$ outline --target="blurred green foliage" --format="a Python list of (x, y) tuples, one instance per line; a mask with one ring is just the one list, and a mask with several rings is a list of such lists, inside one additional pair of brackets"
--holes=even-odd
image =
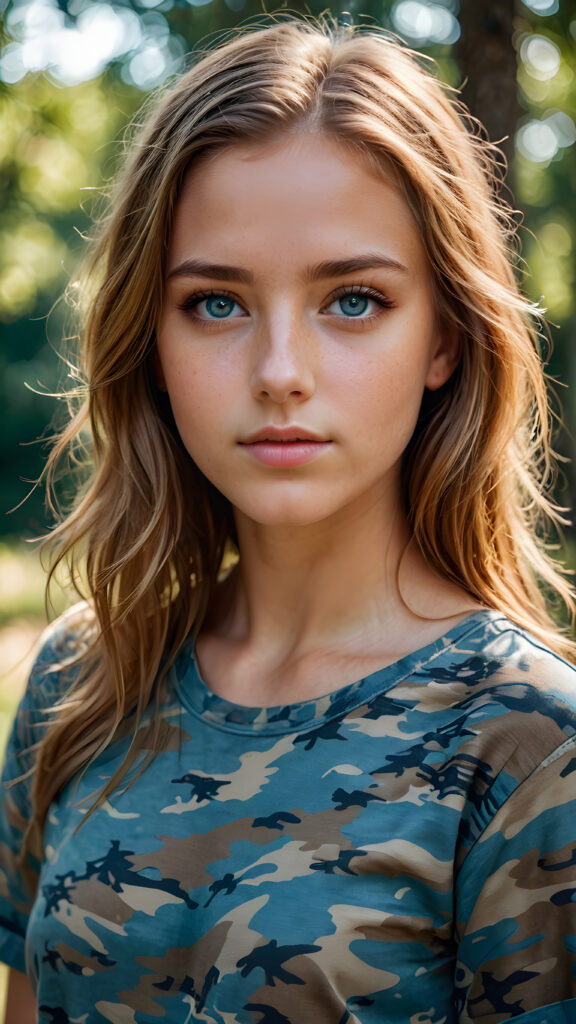
[[(531, 290), (535, 298), (542, 298), (552, 322), (566, 326), (566, 334), (558, 341), (568, 349), (575, 330), (575, 267), (576, 220), (573, 199), (576, 189), (576, 166), (574, 148), (561, 149), (549, 160), (528, 160), (519, 145), (514, 170), (517, 195), (521, 206), (526, 212), (526, 226), (531, 231), (524, 234), (524, 255), (532, 277)], [(546, 119), (560, 114), (567, 115), (566, 126), (570, 147), (574, 142), (574, 121), (576, 117), (576, 7), (565, 2), (565, 16), (542, 20), (536, 25), (519, 18), (519, 31), (515, 43), (519, 53), (518, 80), (520, 100), (533, 119), (546, 123)], [(540, 47), (545, 68), (534, 67), (530, 59), (531, 51), (537, 56)], [(551, 67), (546, 68), (547, 57)], [(547, 43), (549, 52), (542, 47)]]
[[(45, 434), (56, 413), (54, 401), (36, 392), (52, 392), (62, 385), (65, 367), (57, 355), (65, 329), (65, 303), (59, 299), (83, 250), (82, 234), (89, 231), (93, 186), (100, 186), (113, 170), (118, 150), (114, 140), (142, 98), (140, 91), (126, 86), (121, 89), (110, 75), (64, 88), (59, 87), (46, 76), (38, 72), (3, 90), (0, 96), (1, 223), (0, 234), (0, 320), (5, 323), (0, 351), (0, 401), (4, 417), (3, 440), (6, 469), (3, 487), (4, 513), (21, 503), (41, 469), (44, 456), (35, 440)], [(0, 532), (36, 532), (46, 525), (42, 495), (38, 492), (22, 506), (0, 520)]]
[[(184, 67), (186, 54), (202, 41), (261, 13), (260, 0), (22, 0), (9, 0), (3, 11), (0, 56), (0, 238), (0, 400), (2, 411), (3, 502), (0, 520), (0, 532), (32, 536), (50, 523), (40, 490), (21, 504), (40, 472), (45, 453), (37, 438), (48, 438), (56, 412), (56, 401), (44, 395), (66, 384), (66, 364), (57, 357), (66, 333), (66, 303), (60, 298), (83, 250), (82, 236), (90, 230), (90, 216), (104, 184), (112, 177), (122, 150), (121, 134), (149, 88)], [(529, 271), (524, 288), (547, 308), (554, 341), (550, 373), (564, 382), (576, 384), (576, 318), (574, 294), (576, 271), (576, 225), (572, 199), (576, 191), (574, 124), (576, 117), (576, 12), (573, 0), (516, 0), (511, 44), (518, 58), (518, 96), (522, 113), (516, 127), (516, 153), (508, 179), (517, 204), (524, 211), (523, 254)], [(404, 35), (408, 42), (437, 58), (441, 75), (456, 86), (466, 77), (467, 68), (458, 66), (459, 3), (455, 0), (355, 0), (331, 11), (337, 17), (371, 20)], [(568, 468), (562, 501), (574, 503), (576, 484), (573, 469)], [(566, 418), (573, 432), (576, 424), (573, 400), (564, 399)], [(498, 0), (462, 0), (480, 5), (489, 17)], [(558, 444), (565, 455), (570, 455), (571, 441), (565, 432)], [(312, 1), (305, 10), (317, 15), (326, 8)]]

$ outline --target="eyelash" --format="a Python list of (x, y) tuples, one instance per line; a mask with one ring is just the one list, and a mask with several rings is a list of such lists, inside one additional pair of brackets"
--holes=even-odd
[[(374, 301), (384, 310), (389, 310), (395, 308), (395, 303), (380, 292), (369, 286), (360, 283), (352, 285), (344, 285), (335, 290), (328, 298), (323, 307), (325, 309), (340, 298), (350, 295), (357, 295), (365, 297)], [(178, 309), (185, 311), (192, 311), (203, 301), (215, 296), (222, 296), (235, 302), (242, 308), (242, 304), (233, 293), (223, 289), (208, 289), (195, 292), (186, 298), (183, 302), (178, 304)], [(372, 321), (378, 314), (358, 318), (355, 322), (359, 324)], [(211, 323), (210, 318), (199, 318), (205, 323)]]
[(192, 310), (203, 301), (215, 296), (221, 296), (232, 300), (241, 306), (242, 305), (234, 294), (224, 289), (210, 289), (195, 292), (186, 298), (183, 302), (178, 304), (178, 308), (183, 311), (188, 311)]
[[(324, 308), (341, 298), (348, 295), (358, 295), (373, 300), (383, 309), (394, 309), (396, 304), (379, 291), (370, 286), (359, 284), (341, 286), (331, 295), (325, 304)], [(374, 315), (362, 318), (366, 320), (374, 319)]]

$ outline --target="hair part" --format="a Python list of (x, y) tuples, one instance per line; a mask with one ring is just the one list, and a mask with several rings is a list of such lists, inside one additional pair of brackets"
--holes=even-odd
[[(195, 467), (178, 438), (166, 399), (154, 382), (155, 327), (162, 306), (166, 251), (184, 175), (194, 162), (240, 142), (264, 141), (289, 131), (316, 131), (351, 147), (381, 173), (392, 171), (416, 218), (432, 267), (440, 316), (458, 333), (462, 349), (460, 365), (440, 392), (427, 396), (404, 465), (406, 511), (416, 543), (430, 566), (485, 605), (500, 610), (562, 654), (574, 659), (575, 646), (550, 617), (544, 592), (556, 595), (573, 611), (571, 587), (545, 550), (545, 535), (562, 518), (549, 496), (553, 465), (547, 395), (538, 346), (539, 311), (520, 295), (515, 279), (514, 220), (498, 195), (498, 165), (492, 148), (476, 133), (465, 109), (422, 65), (422, 59), (383, 32), (358, 30), (289, 19), (262, 29), (244, 31), (205, 55), (156, 104), (133, 142), (80, 283), (84, 306), (82, 365), (84, 402), (53, 450), (48, 475), (89, 427), (91, 475), (74, 508), (52, 533), (55, 566), (68, 559), (72, 581), (89, 604), (88, 638), (70, 675), (70, 687), (40, 745), (33, 789), (36, 821), (41, 823), (60, 788), (109, 744), (132, 711), (134, 736), (147, 706), (162, 702), (168, 673), (185, 638), (201, 628), (228, 547), (235, 542), (230, 506)], [(138, 753), (136, 748), (100, 794), (100, 801), (117, 785)], [(146, 742), (153, 750), (160, 746), (159, 716), (153, 716)]]

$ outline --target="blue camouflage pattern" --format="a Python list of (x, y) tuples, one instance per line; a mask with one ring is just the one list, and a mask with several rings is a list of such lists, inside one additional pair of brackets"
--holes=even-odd
[[(45, 829), (43, 861), (31, 864), (35, 882), (31, 889), (17, 869), (17, 856), (29, 811), (28, 780), (4, 788), (0, 814), (0, 959), (29, 974), (38, 996), (38, 1021), (54, 1024), (187, 1024), (498, 1024), (576, 1024), (576, 671), (498, 612), (480, 611), (422, 650), (326, 697), (282, 707), (248, 709), (211, 694), (198, 674), (192, 643), (182, 649), (170, 680), (170, 698), (162, 709), (165, 747), (127, 789), (119, 788), (81, 825), (95, 793), (126, 755), (129, 739), (118, 740), (80, 777), (71, 781), (51, 807)], [(62, 674), (54, 667), (75, 644), (65, 626), (55, 626), (41, 651), (13, 727), (4, 770), (5, 783), (33, 764), (29, 749), (62, 689)]]

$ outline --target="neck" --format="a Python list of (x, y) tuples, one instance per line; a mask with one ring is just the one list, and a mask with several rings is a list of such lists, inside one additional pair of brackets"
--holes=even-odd
[(398, 566), (409, 539), (409, 530), (402, 515), (380, 503), (361, 509), (356, 508), (329, 521), (298, 527), (267, 527), (237, 515), (237, 525), (241, 558), (229, 586), (230, 602), (225, 625), (226, 634), (251, 647), (275, 651), (278, 658), (283, 659), (322, 647), (345, 647), (372, 634), (381, 636), (382, 627), (397, 617), (402, 604), (397, 585)]
[(258, 706), (298, 701), (328, 693), (396, 660), (440, 636), (478, 606), (467, 594), (432, 571), (411, 541), (407, 521), (392, 506), (380, 501), (340, 512), (334, 519), (294, 528), (262, 526), (238, 513), (237, 524), (241, 561), (222, 586), (196, 646), (204, 679), (215, 692), (236, 702)]

